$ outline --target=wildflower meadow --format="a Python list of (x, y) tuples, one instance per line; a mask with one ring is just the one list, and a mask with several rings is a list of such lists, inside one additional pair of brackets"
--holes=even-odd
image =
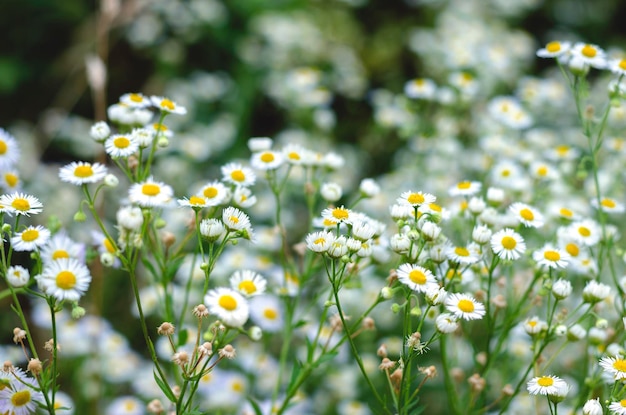
[[(470, 0), (336, 1), (104, 0), (90, 6), (89, 22), (79, 28), (55, 71), (68, 77), (59, 95), (29, 121), (11, 106), (0, 125), (0, 308), (0, 415), (217, 415), (626, 414), (626, 175), (626, 42), (600, 29), (620, 2)], [(0, 89), (17, 97), (21, 81), (39, 70), (19, 71), (17, 54), (0, 62)], [(67, 0), (54, 17), (82, 7)], [(24, 2), (36, 20), (38, 6)]]

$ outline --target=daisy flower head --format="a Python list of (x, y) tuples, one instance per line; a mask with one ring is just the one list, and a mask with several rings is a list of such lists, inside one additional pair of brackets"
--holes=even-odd
[(544, 48), (539, 49), (536, 53), (538, 57), (547, 58), (557, 58), (566, 55), (570, 51), (571, 47), (571, 42), (552, 41), (547, 43)]
[(73, 258), (80, 261), (84, 260), (86, 250), (84, 245), (73, 240), (64, 232), (61, 231), (54, 234), (40, 250), (40, 255), (44, 265), (64, 258)]
[(432, 194), (419, 191), (418, 192), (408, 191), (404, 191), (396, 201), (398, 204), (407, 206), (418, 207), (422, 205), (427, 205), (436, 202), (436, 197)]
[(221, 167), (221, 172), (223, 176), (223, 180), (228, 183), (233, 185), (246, 187), (250, 187), (255, 183), (256, 179), (256, 175), (253, 170), (238, 163), (229, 163)]
[(290, 143), (281, 149), (286, 162), (292, 165), (300, 165), (304, 163), (310, 156), (311, 151), (298, 144)]
[(617, 415), (625, 415), (626, 413), (626, 399), (623, 399), (619, 401), (615, 401), (609, 404), (608, 408), (611, 413)]
[(30, 280), (30, 275), (29, 270), (19, 265), (10, 266), (7, 270), (6, 275), (7, 282), (12, 286), (16, 288), (22, 287), (27, 285)]
[(241, 208), (248, 208), (256, 204), (257, 200), (256, 196), (252, 194), (252, 192), (249, 188), (243, 187), (236, 187), (232, 195), (232, 200), (234, 204)]
[(152, 105), (159, 109), (161, 111), (166, 113), (170, 113), (174, 114), (183, 115), (187, 113), (187, 111), (185, 107), (179, 105), (173, 101), (167, 98), (159, 96), (151, 96)]
[(249, 217), (243, 212), (235, 207), (229, 206), (223, 210), (222, 215), (222, 220), (226, 228), (231, 231), (242, 231), (248, 229), (251, 225)]
[(609, 374), (616, 380), (621, 380), (626, 379), (626, 361), (622, 355), (618, 355), (613, 357), (604, 357), (600, 359), (599, 364), (605, 372)]
[(437, 90), (437, 86), (435, 82), (431, 79), (423, 78), (419, 78), (408, 81), (405, 85), (404, 88), (404, 93), (408, 98), (417, 99), (424, 99), (429, 100), (433, 99)]
[(578, 61), (585, 66), (590, 66), (599, 69), (603, 69), (607, 67), (606, 52), (596, 45), (581, 42), (577, 42), (571, 49), (571, 57), (570, 66), (573, 61)]
[(548, 324), (536, 316), (530, 317), (532, 318), (527, 318), (523, 323), (523, 327), (527, 334), (532, 336), (548, 329)]
[(129, 201), (141, 207), (161, 207), (169, 203), (173, 196), (173, 190), (169, 185), (156, 181), (151, 177), (145, 181), (140, 183), (136, 183), (131, 186), (129, 190)]
[(522, 254), (526, 251), (526, 245), (521, 235), (509, 228), (505, 228), (493, 234), (490, 240), (491, 247), (494, 253), (502, 259), (509, 260), (514, 260), (519, 259)]
[(611, 293), (611, 286), (592, 280), (587, 283), (583, 289), (582, 295), (585, 302), (594, 304), (598, 302), (603, 301), (608, 298)]
[(17, 141), (13, 136), (4, 129), (0, 128), (0, 168), (5, 169), (12, 168), (19, 159), (20, 157), (20, 152)]
[(197, 195), (204, 197), (207, 202), (208, 206), (216, 206), (226, 202), (230, 197), (230, 190), (219, 181), (213, 181), (204, 185), (197, 193)]
[(248, 319), (249, 315), (249, 306), (245, 298), (238, 292), (229, 288), (221, 287), (209, 291), (204, 298), (204, 303), (209, 309), (210, 313), (216, 315), (219, 320), (225, 324), (232, 327), (242, 327)]
[(156, 132), (150, 129), (146, 128), (136, 128), (132, 130), (131, 135), (132, 139), (138, 143), (139, 147), (146, 148), (150, 146), (153, 142), (156, 135)]
[(599, 201), (595, 198), (591, 200), (591, 204), (594, 208), (598, 209), (599, 207), (603, 211), (607, 213), (624, 213), (625, 209), (623, 204), (612, 198), (604, 197)]
[(0, 204), (7, 212), (16, 214), (17, 215), (24, 215), (28, 216), (31, 214), (37, 214), (41, 213), (43, 209), (43, 205), (36, 197), (22, 193), (17, 192), (12, 194), (5, 194), (0, 196)]
[(610, 71), (619, 76), (623, 76), (626, 75), (626, 59), (614, 59), (608, 62), (607, 67)]
[(41, 247), (47, 243), (51, 234), (48, 229), (40, 225), (30, 226), (20, 232), (16, 233), (11, 239), (11, 243), (15, 251), (33, 251)]
[(518, 221), (526, 227), (538, 228), (544, 226), (544, 218), (542, 214), (535, 208), (531, 206), (524, 203), (518, 202), (514, 202), (509, 208), (510, 212), (516, 217)]
[(73, 258), (68, 259), (64, 258), (44, 266), (41, 274), (35, 277), (40, 288), (44, 294), (54, 297), (59, 301), (67, 300), (70, 301), (78, 301), (87, 290), (91, 281), (91, 276), (87, 266)]
[(480, 191), (482, 187), (482, 183), (475, 181), (471, 181), (467, 180), (459, 182), (453, 186), (448, 190), (449, 195), (453, 197), (456, 196), (471, 196), (476, 194)]
[(120, 97), (119, 102), (131, 108), (146, 108), (152, 105), (151, 100), (147, 97), (140, 93), (125, 93)]
[(470, 243), (470, 244), (466, 246), (449, 246), (446, 251), (446, 257), (451, 261), (456, 263), (468, 265), (478, 262), (480, 258), (480, 249), (478, 245), (474, 243)]
[(486, 313), (484, 305), (468, 294), (458, 293), (452, 293), (447, 296), (445, 302), (445, 306), (448, 312), (452, 313), (457, 319), (472, 320), (481, 319)]
[(211, 241), (215, 241), (225, 234), (226, 230), (222, 222), (218, 219), (212, 218), (207, 219), (203, 219), (200, 223), (200, 234), (205, 238)]
[(12, 192), (16, 192), (20, 190), (22, 182), (19, 174), (16, 170), (12, 169), (0, 173), (0, 188), (5, 190), (7, 193)]
[(194, 195), (189, 197), (185, 197), (182, 199), (178, 199), (177, 202), (180, 207), (190, 207), (195, 210), (199, 210), (205, 207), (209, 206), (207, 199), (202, 196)]
[(444, 334), (451, 333), (455, 332), (458, 329), (459, 325), (457, 317), (450, 313), (442, 313), (438, 315), (435, 321), (435, 325), (438, 331)]
[(327, 251), (335, 240), (336, 238), (334, 234), (330, 232), (326, 231), (319, 231), (308, 234), (305, 239), (306, 244), (308, 249), (314, 252), (318, 253), (322, 253)]
[(273, 145), (273, 140), (269, 137), (252, 137), (248, 139), (247, 144), (248, 148), (251, 152), (256, 153), (270, 150)]
[(544, 375), (546, 376), (535, 377), (528, 381), (527, 386), (528, 392), (532, 395), (555, 395), (562, 396), (563, 392), (569, 389), (568, 384), (562, 379), (556, 376), (550, 375)]
[(571, 223), (568, 227), (569, 235), (584, 246), (594, 246), (600, 241), (601, 235), (601, 228), (596, 222), (590, 219), (584, 219)]
[(37, 391), (28, 384), (28, 382), (24, 383), (17, 381), (16, 382), (12, 382), (10, 387), (5, 387), (0, 390), (0, 413), (15, 415), (27, 415), (35, 413), (39, 404), (44, 404), (44, 397), (42, 393)]
[(105, 415), (141, 415), (145, 414), (145, 403), (138, 398), (133, 396), (121, 396), (112, 400), (107, 406), (105, 410)]
[(564, 268), (568, 263), (571, 257), (568, 253), (563, 250), (554, 247), (550, 244), (545, 244), (542, 248), (538, 250), (533, 253), (533, 258), (537, 263), (538, 267), (545, 267), (555, 269), (560, 268)]
[(331, 221), (337, 224), (342, 223), (346, 223), (350, 224), (354, 221), (355, 213), (349, 209), (345, 208), (343, 205), (339, 207), (329, 208), (324, 209), (321, 214), (323, 219)]
[(406, 263), (399, 266), (397, 270), (396, 270), (399, 282), (407, 286), (414, 291), (424, 293), (432, 289), (435, 289), (439, 287), (435, 278), (431, 271), (421, 266), (407, 263)]
[(229, 281), (232, 289), (237, 291), (246, 297), (256, 296), (264, 293), (268, 282), (259, 273), (249, 270), (238, 270), (232, 274)]
[(144, 217), (142, 209), (136, 206), (129, 205), (120, 207), (116, 213), (116, 217), (118, 226), (122, 229), (128, 231), (139, 231), (144, 223)]
[(99, 163), (90, 163), (80, 161), (82, 162), (73, 162), (61, 168), (59, 172), (59, 176), (62, 181), (77, 185), (81, 185), (89, 183), (95, 183), (103, 179), (107, 173), (107, 168), (103, 165)]
[(251, 166), (258, 170), (272, 170), (276, 169), (282, 165), (285, 160), (283, 154), (280, 152), (269, 150), (265, 150), (265, 151), (254, 153), (251, 158), (250, 162)]
[(111, 135), (111, 130), (108, 124), (104, 121), (99, 121), (92, 125), (90, 129), (90, 135), (94, 141), (102, 142)]
[(112, 158), (127, 158), (132, 155), (136, 153), (139, 149), (139, 144), (135, 138), (131, 135), (119, 134), (114, 135), (106, 139), (105, 144), (105, 150), (108, 155)]
[(172, 138), (174, 135), (173, 131), (168, 128), (165, 124), (157, 122), (145, 126), (145, 129), (151, 133), (152, 133), (154, 137), (159, 137)]
[(256, 296), (250, 299), (250, 319), (265, 332), (272, 333), (280, 331), (283, 327), (284, 323), (284, 312), (281, 302), (274, 295), (264, 295), (260, 296)]

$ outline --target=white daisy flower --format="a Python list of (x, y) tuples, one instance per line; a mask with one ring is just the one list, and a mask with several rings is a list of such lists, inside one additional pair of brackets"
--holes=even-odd
[(480, 249), (478, 245), (474, 243), (470, 243), (467, 247), (459, 246), (449, 246), (446, 251), (446, 255), (448, 259), (454, 262), (461, 264), (467, 265), (475, 263), (479, 261), (481, 256), (480, 253)]
[(445, 308), (458, 319), (472, 320), (481, 319), (486, 313), (484, 305), (468, 294), (454, 293), (448, 295), (445, 301)]
[(64, 231), (55, 233), (44, 246), (40, 250), (40, 255), (44, 265), (48, 264), (54, 261), (65, 258), (73, 258), (83, 262), (86, 250), (84, 245), (71, 239)]
[(284, 322), (284, 312), (282, 304), (276, 296), (270, 295), (263, 295), (261, 296), (256, 296), (250, 299), (250, 318), (254, 324), (258, 325), (264, 332), (273, 333), (278, 332), (283, 328)]
[(0, 128), (0, 169), (8, 169), (13, 167), (19, 160), (20, 156), (20, 152), (17, 141), (13, 136), (4, 129)]
[(219, 320), (225, 324), (232, 327), (242, 327), (248, 319), (249, 315), (249, 305), (243, 296), (236, 291), (229, 288), (220, 287), (209, 291), (204, 298), (204, 303), (209, 309), (210, 313), (216, 315)]
[(604, 69), (607, 64), (606, 55), (605, 51), (600, 48), (596, 45), (581, 42), (577, 42), (570, 51), (573, 60), (577, 60), (586, 66), (590, 66), (599, 69)]
[(33, 251), (43, 246), (49, 239), (51, 234), (49, 230), (39, 224), (35, 226), (29, 226), (21, 232), (16, 233), (11, 239), (12, 248), (16, 251)]
[(456, 331), (459, 325), (458, 320), (453, 314), (449, 313), (442, 313), (438, 315), (435, 321), (435, 325), (438, 331), (445, 334), (452, 333)]
[(396, 203), (402, 205), (414, 207), (418, 207), (422, 205), (427, 205), (436, 202), (436, 197), (432, 194), (419, 191), (417, 192), (410, 191), (406, 191), (401, 193), (400, 197), (396, 199)]
[(10, 285), (17, 288), (26, 286), (30, 279), (30, 275), (29, 270), (19, 265), (15, 265), (8, 268), (6, 275), (7, 280)]
[(604, 357), (600, 359), (599, 364), (605, 372), (611, 375), (616, 380), (621, 380), (626, 379), (626, 360), (622, 355), (618, 355), (613, 357)]
[(106, 139), (105, 144), (105, 150), (108, 155), (113, 158), (126, 158), (138, 152), (139, 148), (139, 145), (135, 138), (131, 135), (117, 134), (118, 135), (113, 135)]
[(523, 323), (523, 327), (527, 334), (532, 335), (530, 336), (540, 333), (548, 328), (548, 324), (536, 316), (526, 319)]
[(609, 404), (608, 408), (611, 413), (611, 414), (620, 415), (626, 415), (626, 399), (621, 399), (623, 400), (613, 402)]
[(562, 56), (568, 53), (571, 47), (571, 43), (569, 42), (552, 41), (548, 43), (545, 47), (540, 49), (536, 52), (537, 56), (544, 58), (556, 58)]
[(601, 236), (601, 227), (594, 221), (590, 219), (583, 219), (573, 223), (568, 226), (569, 234), (570, 236), (580, 243), (586, 246), (593, 246), (597, 244), (600, 240)]
[(133, 396), (122, 396), (114, 399), (109, 403), (105, 410), (105, 415), (145, 415), (145, 403), (138, 398)]
[(4, 387), (0, 391), (0, 413), (15, 415), (29, 415), (35, 413), (39, 404), (44, 404), (44, 397), (42, 393), (36, 390), (27, 383), (26, 384), (18, 381), (11, 382), (11, 387)]
[(318, 231), (307, 235), (305, 241), (308, 249), (314, 252), (318, 253), (322, 253), (327, 251), (335, 240), (336, 238), (334, 234), (330, 232), (326, 231)]
[(596, 303), (604, 300), (610, 296), (611, 292), (611, 286), (592, 280), (587, 283), (583, 289), (582, 295), (585, 302), (592, 303)]
[(187, 113), (187, 111), (185, 107), (179, 105), (173, 101), (167, 98), (158, 96), (151, 96), (152, 105), (156, 107), (160, 110), (164, 112), (176, 114), (183, 115)]
[(568, 386), (566, 382), (557, 376), (549, 375), (547, 376), (535, 377), (530, 380), (527, 384), (528, 392), (532, 395), (560, 395), (563, 391), (568, 389)]
[(91, 276), (89, 270), (85, 265), (74, 259), (67, 259), (63, 258), (44, 266), (41, 274), (35, 277), (42, 292), (59, 300), (78, 301), (88, 288), (91, 281)]
[(619, 76), (623, 76), (626, 75), (626, 59), (614, 59), (608, 62), (607, 68), (612, 72)]
[(347, 254), (348, 252), (347, 240), (345, 236), (341, 235), (334, 240), (330, 245), (327, 251), (328, 255), (334, 258), (340, 258)]
[(501, 258), (507, 260), (517, 260), (525, 252), (526, 246), (522, 236), (510, 228), (505, 228), (493, 234), (490, 241), (493, 252)]
[(80, 161), (82, 162), (73, 162), (61, 168), (59, 174), (60, 180), (76, 185), (80, 185), (88, 183), (95, 183), (103, 179), (107, 173), (107, 168), (103, 165), (99, 163), (90, 163)]
[(196, 194), (205, 198), (209, 206), (216, 206), (225, 203), (230, 197), (230, 191), (220, 182), (216, 181), (212, 181), (204, 185)]
[(231, 231), (241, 231), (247, 229), (251, 226), (249, 217), (245, 213), (234, 207), (228, 206), (222, 213), (222, 220), (226, 228)]
[(404, 88), (404, 93), (408, 98), (417, 99), (424, 99), (429, 100), (433, 99), (437, 90), (437, 86), (435, 82), (431, 79), (425, 78), (417, 78), (409, 81), (405, 83)]
[(533, 253), (533, 259), (538, 263), (536, 264), (540, 267), (544, 266), (550, 268), (564, 268), (568, 263), (571, 257), (568, 253), (560, 249), (554, 247), (550, 244), (546, 244), (546, 245)]
[(139, 147), (144, 148), (151, 146), (154, 140), (156, 134), (155, 131), (147, 128), (136, 128), (132, 130), (131, 135), (132, 139), (138, 143)]
[(15, 193), (11, 194), (0, 195), (0, 205), (8, 212), (12, 214), (29, 216), (31, 214), (39, 214), (43, 209), (43, 205), (36, 197), (22, 193)]
[(407, 263), (406, 263), (399, 266), (396, 271), (398, 279), (398, 281), (412, 289), (414, 291), (424, 293), (432, 289), (438, 288), (438, 284), (434, 276), (431, 271), (421, 266)]
[(256, 196), (252, 194), (252, 192), (249, 188), (243, 187), (236, 187), (232, 195), (232, 200), (234, 204), (241, 208), (248, 208), (256, 204), (257, 200)]
[(173, 198), (173, 190), (170, 186), (156, 181), (151, 177), (141, 183), (136, 183), (131, 186), (129, 190), (129, 199), (131, 203), (136, 204), (142, 207), (160, 207), (166, 205)]
[(298, 144), (292, 143), (286, 145), (282, 150), (284, 157), (286, 162), (293, 165), (298, 165), (302, 164), (306, 159), (310, 158), (310, 151)]
[(222, 222), (217, 219), (212, 218), (208, 219), (203, 219), (200, 223), (200, 234), (204, 237), (210, 240), (214, 241), (220, 238), (226, 231), (226, 230)]
[(526, 204), (519, 202), (517, 202), (512, 204), (509, 208), (510, 212), (515, 216), (520, 223), (527, 227), (540, 228), (544, 223), (544, 219), (542, 214), (535, 208)]
[(120, 207), (116, 213), (116, 217), (118, 226), (125, 230), (132, 231), (139, 231), (144, 222), (144, 218), (142, 209), (136, 206), (130, 206), (126, 206)]
[(0, 188), (4, 189), (8, 193), (16, 192), (20, 190), (22, 182), (20, 176), (19, 172), (13, 169), (4, 171), (0, 175)]
[(598, 209), (599, 206), (604, 212), (609, 213), (623, 213), (625, 210), (624, 205), (616, 200), (608, 197), (604, 197), (598, 202), (597, 198), (591, 199), (591, 204), (594, 208)]
[(480, 191), (482, 187), (482, 183), (475, 181), (462, 181), (451, 187), (448, 191), (449, 195), (453, 197), (458, 196), (471, 196), (476, 194)]
[(229, 163), (221, 167), (221, 171), (223, 176), (223, 180), (228, 183), (238, 186), (249, 187), (255, 183), (256, 179), (256, 175), (253, 170), (238, 163)]
[(120, 97), (119, 102), (128, 106), (132, 108), (146, 108), (152, 105), (149, 98), (140, 93), (126, 93)]
[(285, 160), (283, 154), (279, 152), (270, 150), (265, 150), (265, 151), (254, 153), (251, 158), (250, 162), (251, 166), (259, 170), (273, 170), (279, 167), (283, 164)]
[(335, 224), (340, 223), (346, 223), (351, 224), (354, 218), (354, 214), (351, 210), (346, 208), (342, 205), (343, 206), (332, 208), (327, 208), (323, 210), (321, 214), (323, 218), (331, 221), (335, 223)]
[(205, 207), (209, 206), (207, 199), (202, 196), (193, 195), (188, 198), (186, 197), (182, 199), (178, 199), (177, 202), (180, 207), (190, 207), (195, 210), (197, 209), (201, 209)]
[(247, 297), (259, 295), (264, 293), (268, 282), (259, 273), (249, 270), (238, 270), (232, 274), (229, 281), (232, 288)]

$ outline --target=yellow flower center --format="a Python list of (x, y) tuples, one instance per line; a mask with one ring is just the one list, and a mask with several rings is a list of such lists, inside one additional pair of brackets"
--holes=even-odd
[(264, 317), (268, 319), (273, 320), (277, 318), (278, 316), (278, 312), (274, 309), (270, 308), (266, 308), (263, 312)]
[(104, 238), (103, 244), (105, 248), (108, 252), (112, 254), (115, 253), (115, 248), (113, 243), (107, 238), (105, 240)]
[(326, 241), (326, 239), (322, 237), (318, 238), (314, 241), (314, 244), (318, 245), (320, 244), (324, 244)]
[(252, 294), (256, 292), (257, 288), (253, 281), (247, 280), (246, 280), (241, 282), (238, 286), (238, 289), (248, 294)]
[(166, 98), (161, 101), (160, 106), (169, 110), (174, 110), (175, 108), (175, 107), (174, 103), (170, 100)]
[(579, 234), (584, 237), (589, 237), (591, 234), (591, 232), (589, 228), (582, 226), (581, 225), (578, 229)]
[(56, 285), (60, 288), (66, 290), (70, 289), (74, 287), (76, 283), (76, 278), (75, 274), (69, 271), (65, 270), (58, 273), (56, 277)]
[(601, 200), (601, 206), (611, 209), (616, 207), (616, 203), (612, 200), (607, 198), (605, 198)]
[(39, 237), (39, 231), (35, 229), (28, 229), (22, 233), (22, 240), (25, 242), (31, 242), (35, 240)]
[(458, 303), (458, 308), (462, 311), (466, 313), (469, 313), (473, 312), (475, 308), (474, 304), (471, 300), (465, 299), (461, 299)]
[(618, 67), (621, 69), (626, 71), (626, 59), (623, 59), (619, 62)]
[(229, 219), (232, 223), (237, 224), (239, 222), (239, 218), (238, 217), (233, 215), (232, 217), (231, 215)]
[(288, 158), (292, 160), (300, 160), (301, 158), (299, 154), (295, 152), (291, 152), (288, 154)]
[(409, 279), (413, 282), (417, 284), (422, 285), (426, 283), (427, 282), (427, 278), (425, 274), (419, 270), (412, 270), (409, 274)]
[(559, 155), (561, 156), (565, 156), (569, 151), (569, 146), (565, 145), (559, 145), (561, 146), (557, 146), (556, 150)]
[(549, 42), (546, 46), (546, 50), (551, 53), (555, 53), (561, 50), (561, 46), (560, 42), (556, 41), (551, 41), (553, 42)]
[(621, 401), (620, 399), (620, 404), (622, 407), (626, 408), (626, 399), (622, 399)]
[(616, 360), (613, 364), (613, 368), (621, 372), (626, 372), (626, 360), (622, 359), (616, 359)]
[(189, 203), (192, 205), (204, 205), (206, 202), (204, 198), (203, 197), (195, 196), (191, 196), (189, 199)]
[(238, 392), (242, 392), (244, 389), (244, 387), (242, 383), (238, 381), (234, 381), (231, 386), (233, 391)]
[(52, 259), (55, 260), (65, 258), (70, 258), (69, 254), (67, 251), (60, 249), (55, 251), (54, 251), (52, 255)]
[(120, 149), (124, 149), (128, 147), (130, 144), (130, 140), (126, 137), (122, 136), (114, 139), (113, 142), (114, 146)]
[(511, 173), (509, 169), (504, 169), (503, 171), (502, 169), (501, 175), (502, 177), (506, 177), (510, 176)]
[(553, 385), (554, 383), (554, 379), (548, 376), (542, 376), (537, 380), (537, 384), (542, 387), (548, 387)]
[(590, 58), (594, 58), (597, 54), (597, 49), (592, 46), (587, 44), (582, 48), (581, 52), (585, 57)]
[(91, 165), (81, 165), (76, 167), (74, 171), (74, 176), (82, 178), (91, 177), (94, 173), (92, 168)]
[(420, 204), (424, 202), (425, 200), (424, 196), (422, 194), (418, 193), (412, 193), (407, 197), (407, 201), (411, 204)]
[(424, 85), (425, 85), (425, 80), (421, 78), (417, 79), (415, 79), (413, 83), (415, 84), (413, 85), (420, 87)]
[(529, 327), (534, 328), (536, 325), (537, 327), (538, 322), (536, 320), (532, 320), (527, 322), (528, 326), (531, 326)]
[(512, 250), (516, 247), (517, 243), (517, 241), (512, 237), (507, 235), (502, 238), (501, 243), (504, 248), (508, 250)]
[(348, 219), (349, 215), (349, 213), (347, 209), (343, 208), (334, 208), (332, 212), (332, 216), (337, 219), (339, 220), (343, 220)]
[(143, 194), (147, 196), (155, 196), (159, 194), (160, 192), (160, 186), (159, 186), (155, 184), (147, 183), (142, 185), (142, 194)]
[(265, 163), (269, 163), (274, 161), (275, 159), (275, 155), (270, 152), (265, 152), (261, 154), (260, 159)]
[(570, 210), (566, 208), (561, 208), (559, 211), (560, 215), (564, 216), (565, 217), (571, 218), (573, 216), (573, 212)]
[(19, 177), (15, 174), (9, 172), (5, 174), (5, 181), (7, 185), (11, 188), (12, 188), (16, 187), (19, 181)]
[(464, 257), (468, 257), (470, 254), (468, 250), (466, 248), (462, 247), (456, 247), (454, 251), (456, 255)]
[(538, 176), (542, 177), (546, 176), (548, 172), (548, 168), (545, 166), (540, 166), (537, 170), (536, 172)]
[(168, 129), (166, 125), (157, 123), (154, 123), (153, 125), (153, 129), (157, 131), (167, 131)]
[(29, 201), (23, 198), (17, 198), (12, 201), (11, 205), (14, 209), (22, 211), (27, 211), (30, 209), (30, 205)]
[(1, 140), (0, 141), (0, 155), (2, 155), (6, 153), (8, 149), (8, 147), (5, 141)]
[[(28, 389), (24, 389), (15, 393), (11, 396), (11, 404), (16, 407), (20, 407), (25, 405), (31, 402), (31, 394), (29, 390)], [(12, 411), (8, 411), (12, 413), (14, 412)]]
[(124, 403), (125, 410), (130, 412), (131, 411), (135, 409), (136, 409), (136, 403), (129, 400)]
[(469, 189), (471, 186), (471, 182), (469, 181), (464, 181), (457, 184), (457, 186), (458, 189), (464, 189), (462, 190)]
[(231, 172), (231, 177), (234, 181), (241, 182), (245, 180), (245, 175), (242, 170), (233, 170), (235, 171)]
[(574, 243), (568, 243), (565, 247), (566, 252), (572, 256), (572, 257), (576, 257), (578, 256), (580, 251), (578, 246)]
[(442, 210), (441, 206), (435, 203), (431, 203), (430, 205), (429, 203), (429, 208), (434, 211), (437, 212), (441, 212)]
[(218, 299), (218, 304), (223, 308), (229, 311), (231, 311), (237, 308), (237, 302), (235, 298), (234, 298), (230, 295), (223, 295)]
[(561, 258), (560, 254), (556, 251), (552, 250), (548, 250), (544, 252), (544, 258), (549, 261), (555, 262), (560, 260)]
[(135, 93), (131, 93), (133, 94), (130, 94), (129, 99), (134, 102), (139, 103), (143, 102), (143, 97), (140, 95)]
[(519, 211), (520, 215), (524, 220), (531, 221), (534, 219), (534, 215), (532, 211), (530, 209), (524, 208)]
[(213, 198), (218, 195), (218, 190), (214, 187), (208, 187), (203, 191), (203, 195), (208, 198)]

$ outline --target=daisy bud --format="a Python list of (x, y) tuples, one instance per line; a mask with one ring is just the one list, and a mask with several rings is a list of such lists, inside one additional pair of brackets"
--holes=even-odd
[(326, 201), (331, 202), (335, 202), (339, 200), (342, 196), (342, 190), (341, 186), (336, 183), (324, 183), (321, 187), (320, 191), (321, 195)]
[(105, 267), (112, 267), (115, 263), (115, 259), (116, 259), (114, 255), (108, 252), (105, 252), (100, 255), (100, 260), (101, 264)]
[(3, 224), (1, 229), (2, 231), (2, 233), (11, 233), (11, 229), (12, 229), (11, 225), (7, 223)]
[(470, 385), (471, 390), (474, 392), (480, 392), (485, 389), (486, 384), (486, 380), (478, 375), (480, 374), (474, 373), (469, 379), (468, 377), (468, 382)]
[(360, 193), (364, 197), (370, 198), (375, 196), (380, 193), (380, 186), (376, 182), (376, 181), (370, 178), (366, 178), (361, 181), (359, 188)]
[(163, 149), (163, 148), (167, 148), (169, 145), (169, 140), (167, 137), (163, 136), (159, 137), (159, 138), (157, 142), (157, 147)]
[(116, 175), (111, 174), (107, 174), (104, 178), (103, 181), (106, 186), (109, 187), (113, 188), (118, 186), (119, 182), (119, 180)]
[(163, 229), (167, 224), (167, 223), (164, 219), (160, 218), (157, 218), (156, 222), (155, 220), (155, 225), (156, 229)]
[(168, 248), (172, 246), (176, 241), (176, 238), (174, 234), (170, 232), (164, 232), (162, 236), (162, 241), (165, 247)]
[(76, 212), (73, 218), (74, 221), (77, 222), (85, 222), (86, 220), (86, 216), (82, 210), (78, 210), (80, 211)]
[(110, 128), (106, 122), (101, 121), (92, 125), (90, 131), (90, 135), (92, 139), (99, 142), (103, 142), (107, 138), (110, 136), (111, 132)]
[(73, 319), (79, 319), (85, 315), (86, 314), (86, 310), (82, 307), (81, 307), (76, 304), (72, 307), (72, 309), (71, 314)]
[(607, 320), (603, 318), (600, 318), (596, 321), (595, 326), (595, 327), (600, 329), (604, 329), (608, 328), (608, 320)]
[(370, 317), (366, 317), (362, 322), (362, 327), (366, 330), (374, 330), (375, 328), (375, 323), (374, 319)]
[(273, 143), (271, 138), (267, 137), (251, 137), (247, 143), (249, 150), (253, 153), (268, 151), (272, 148)]
[(577, 341), (582, 339), (586, 336), (587, 332), (580, 324), (576, 324), (569, 328), (567, 335), (568, 340), (571, 341)]
[(251, 340), (256, 341), (257, 341), (261, 340), (263, 333), (262, 329), (258, 326), (254, 326), (249, 329), (248, 334)]
[(554, 329), (554, 334), (559, 337), (564, 336), (567, 332), (568, 330), (566, 325), (560, 324), (561, 325), (557, 325)]
[(380, 294), (383, 299), (388, 300), (392, 298), (393, 296), (393, 290), (389, 287), (383, 287), (381, 290)]
[(572, 292), (572, 285), (568, 280), (560, 279), (553, 283), (552, 290), (553, 295), (556, 299), (561, 300), (567, 298)]
[(39, 359), (33, 358), (31, 358), (27, 366), (28, 371), (32, 373), (35, 376), (39, 375), (42, 371), (43, 370), (42, 363)]
[(602, 406), (599, 401), (599, 397), (595, 399), (591, 399), (586, 402), (583, 407), (582, 411), (583, 415), (601, 415), (603, 414), (603, 410)]

